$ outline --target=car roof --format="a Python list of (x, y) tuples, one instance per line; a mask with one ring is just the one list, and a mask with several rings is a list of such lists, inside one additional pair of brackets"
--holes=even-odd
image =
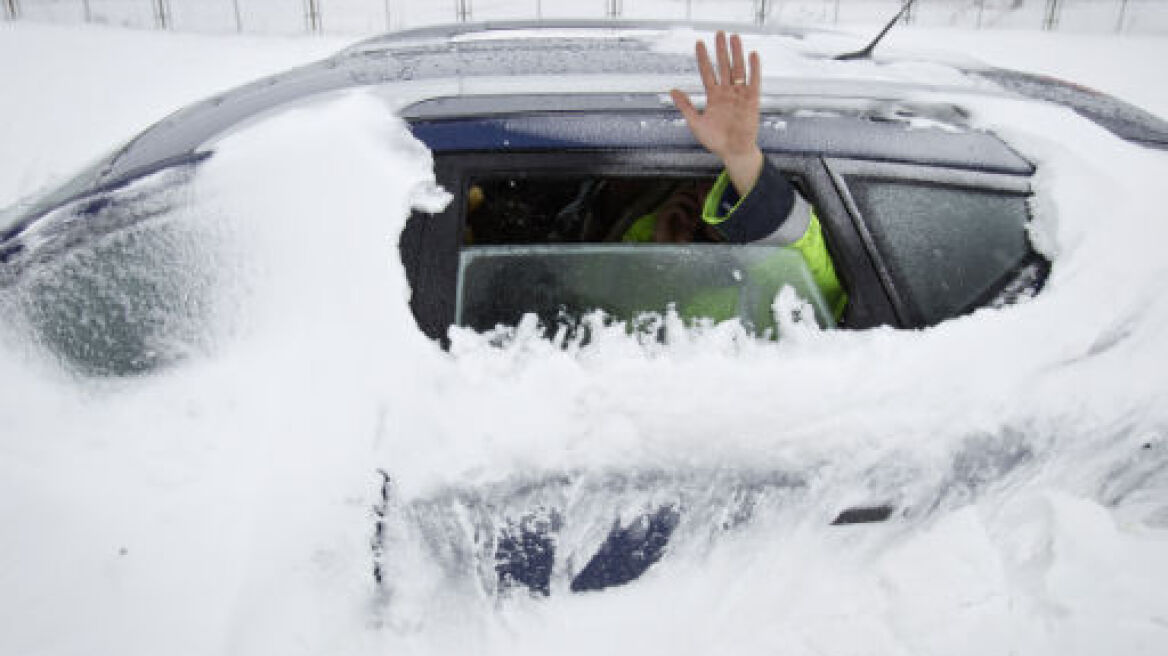
[[(950, 102), (921, 102), (922, 93), (935, 92), (932, 97), (959, 98), (964, 94), (1009, 93), (992, 82), (963, 80), (960, 74), (952, 76), (953, 84), (882, 78), (871, 63), (832, 62), (824, 43), (846, 48), (847, 38), (826, 30), (761, 30), (738, 25), (637, 21), (517, 22), (477, 23), (409, 30), (362, 41), (324, 60), (253, 82), (190, 106), (168, 116), (54, 192), (18, 209), (5, 234), (12, 235), (30, 220), (63, 203), (101, 189), (115, 187), (152, 172), (201, 157), (200, 147), (260, 114), (322, 93), (356, 87), (377, 87), (402, 107), (402, 115), (412, 122), (452, 118), (452, 107), (465, 116), (500, 114), (509, 101), (512, 111), (530, 113), (518, 105), (538, 102), (542, 112), (630, 110), (639, 102), (641, 111), (671, 111), (663, 92), (673, 85), (700, 91), (694, 58), (688, 49), (660, 48), (660, 40), (671, 36), (691, 44), (698, 33), (726, 28), (767, 38), (767, 47), (783, 48), (792, 54), (783, 61), (807, 64), (766, 76), (763, 111), (784, 114), (784, 107), (823, 111), (862, 120), (935, 120), (958, 132), (969, 132), (960, 107)], [(633, 101), (612, 101), (628, 95)], [(1017, 161), (1006, 168), (1021, 168)]]
[[(653, 39), (680, 28), (674, 23), (622, 22), (612, 23), (562, 21), (554, 23), (490, 23), (406, 31), (361, 42), (325, 60), (235, 89), (171, 115), (135, 139), (114, 158), (102, 178), (115, 179), (185, 154), (255, 114), (314, 94), (357, 86), (388, 86), (420, 100), (430, 97), (469, 97), (498, 94), (500, 89), (519, 95), (560, 94), (569, 105), (579, 93), (660, 93), (676, 84), (696, 86), (698, 78), (692, 53), (656, 49)], [(874, 79), (870, 76), (824, 77), (813, 72), (769, 77), (779, 81), (768, 94), (812, 98), (876, 98), (894, 100), (919, 92), (940, 89), (938, 85)], [(811, 33), (788, 31), (769, 35), (807, 61), (825, 59), (799, 45)], [(721, 27), (697, 24), (685, 28), (702, 30)], [(410, 118), (425, 118), (419, 111), (413, 111)], [(848, 64), (839, 63), (837, 70), (849, 70)], [(966, 84), (960, 90), (968, 93), (973, 85)]]
[(698, 29), (711, 32), (719, 30), (747, 35), (773, 36), (778, 35), (802, 39), (815, 34), (844, 34), (835, 30), (802, 26), (761, 26), (732, 22), (673, 20), (617, 19), (565, 19), (507, 20), (465, 22), (421, 27), (392, 32), (366, 39), (351, 46), (346, 51), (383, 47), (427, 40), (446, 41), (465, 36), (512, 36), (525, 31), (536, 31), (544, 33), (558, 32), (564, 34), (574, 31), (598, 33), (607, 32), (614, 34), (640, 30), (661, 31), (676, 29)]
[[(482, 111), (465, 114), (456, 111), (456, 98), (428, 101), (443, 106), (437, 115), (416, 119), (410, 123), (411, 133), (436, 154), (476, 152), (604, 151), (685, 150), (703, 151), (673, 107), (640, 108), (652, 104), (656, 98), (622, 95), (611, 99), (615, 110), (593, 96), (587, 112), (558, 109), (562, 99), (528, 96), (518, 98), (537, 108), (516, 112), (501, 110), (493, 114), (489, 104), (471, 103)], [(901, 115), (892, 111), (877, 121), (879, 107), (858, 106), (824, 110), (794, 109), (787, 113), (764, 113), (757, 141), (764, 152), (919, 164), (1021, 175), (1033, 173), (1033, 165), (999, 140), (986, 133), (919, 115)], [(516, 98), (508, 97), (502, 106), (507, 109)], [(942, 115), (945, 108), (926, 107)]]

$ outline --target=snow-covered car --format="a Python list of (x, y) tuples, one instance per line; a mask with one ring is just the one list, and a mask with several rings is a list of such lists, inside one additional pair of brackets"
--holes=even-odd
[[(183, 206), (182, 190), (216, 154), (216, 140), (262, 118), (333, 92), (362, 87), (388, 99), (432, 156), (436, 181), (452, 195), (442, 211), (413, 213), (400, 237), (400, 254), (411, 289), (410, 306), (419, 331), (435, 340), (447, 340), (452, 325), (487, 331), (533, 312), (546, 322), (596, 309), (627, 319), (684, 305), (686, 296), (713, 285), (732, 291), (731, 312), (759, 334), (775, 330), (774, 299), (783, 286), (792, 286), (821, 326), (917, 328), (1031, 296), (1041, 288), (1051, 264), (1027, 238), (1035, 164), (973, 119), (968, 104), (989, 99), (1048, 101), (1068, 106), (1120, 137), (1153, 148), (1168, 148), (1168, 124), (1120, 101), (1061, 81), (991, 68), (965, 68), (897, 59), (836, 61), (849, 40), (800, 32), (750, 34), (764, 47), (783, 48), (789, 67), (764, 70), (760, 146), (815, 209), (848, 299), (838, 318), (819, 296), (800, 258), (788, 258), (781, 277), (754, 274), (753, 264), (776, 255), (774, 247), (707, 243), (652, 247), (620, 243), (631, 221), (655, 206), (679, 183), (714, 178), (719, 162), (697, 144), (665, 92), (673, 86), (696, 91), (699, 82), (692, 55), (661, 41), (691, 43), (698, 33), (688, 26), (609, 23), (480, 24), (397, 33), (359, 43), (324, 61), (236, 89), (169, 116), (54, 191), (8, 211), (0, 227), (0, 303), (68, 367), (94, 376), (142, 373), (176, 362), (200, 339), (201, 319), (215, 295), (214, 279), (198, 275), (204, 262), (172, 236), (182, 223), (168, 220)], [(521, 586), (544, 594), (562, 584), (575, 592), (632, 581), (660, 558), (685, 513), (701, 507), (708, 515), (685, 530), (732, 530), (765, 505), (805, 488), (802, 475), (765, 473), (750, 479), (712, 469), (679, 475), (648, 471), (578, 478), (566, 473), (414, 501), (407, 513), (430, 536), (448, 534), (449, 546), (435, 550), (452, 568), (473, 570), (485, 591)], [(579, 528), (571, 540), (561, 533), (572, 502), (589, 485), (636, 505), (661, 485), (681, 491), (628, 522)], [(968, 491), (1026, 461), (1028, 453), (1007, 448), (989, 458), (969, 458), (953, 471)], [(892, 495), (838, 510), (837, 524), (881, 521), (905, 509)], [(373, 546), (374, 578), (385, 577), (385, 516), (392, 511), (392, 476), (386, 475)], [(567, 567), (557, 544), (600, 544)]]
[[(212, 153), (214, 139), (259, 115), (329, 91), (367, 86), (408, 101), (399, 109), (416, 137), (433, 152), (438, 181), (454, 198), (438, 216), (414, 217), (402, 236), (401, 252), (413, 290), (411, 306), (421, 331), (442, 340), (452, 324), (488, 329), (534, 310), (550, 321), (561, 310), (658, 311), (713, 279), (734, 291), (739, 300), (730, 312), (761, 331), (771, 326), (770, 301), (779, 284), (792, 284), (812, 304), (821, 325), (835, 322), (794, 259), (782, 279), (754, 280), (740, 273), (775, 250), (712, 244), (650, 249), (614, 246), (629, 223), (681, 181), (713, 177), (718, 162), (697, 145), (665, 92), (671, 86), (694, 89), (697, 78), (692, 56), (653, 48), (644, 36), (670, 28), (655, 24), (521, 23), (421, 29), (364, 41), (324, 61), (243, 87), (173, 114), (57, 189), (5, 214), (0, 241), (1, 283), (11, 287), (27, 268), (162, 212), (154, 191), (178, 183)], [(1125, 138), (1161, 148), (1168, 144), (1165, 122), (1120, 101), (1064, 82), (998, 69), (971, 69), (952, 74), (948, 86), (892, 62), (838, 62), (809, 48), (785, 70), (766, 70), (759, 145), (815, 207), (848, 298), (841, 326), (924, 327), (982, 306), (1010, 302), (1041, 287), (1047, 264), (1025, 237), (1033, 165), (993, 134), (971, 124), (963, 101), (990, 96), (1042, 98), (1068, 105)], [(100, 374), (148, 370), (166, 356), (148, 344), (187, 322), (166, 322), (174, 293), (138, 294), (129, 306), (92, 297), (80, 281), (66, 275), (44, 298), (89, 297), (83, 309), (75, 303), (34, 303), (31, 312), (43, 335), (70, 363)], [(643, 280), (631, 288), (588, 275), (602, 259), (609, 280)], [(788, 33), (781, 39), (797, 45), (806, 34)], [(125, 280), (126, 285), (166, 286), (160, 282)], [(467, 194), (478, 194), (473, 213)]]

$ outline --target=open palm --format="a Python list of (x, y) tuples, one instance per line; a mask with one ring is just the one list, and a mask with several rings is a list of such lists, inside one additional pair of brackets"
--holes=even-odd
[(671, 96), (695, 137), (703, 146), (722, 159), (732, 180), (741, 193), (745, 193), (757, 179), (762, 162), (762, 155), (757, 145), (760, 89), (760, 65), (757, 53), (751, 52), (749, 58), (749, 76), (740, 36), (734, 35), (728, 38), (721, 30), (716, 37), (716, 66), (711, 60), (704, 42), (699, 41), (696, 47), (697, 61), (707, 100), (704, 111), (699, 111), (686, 93), (677, 89), (671, 90)]

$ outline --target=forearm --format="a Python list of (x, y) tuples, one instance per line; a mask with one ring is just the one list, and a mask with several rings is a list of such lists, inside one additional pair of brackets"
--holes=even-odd
[(717, 153), (723, 162), (726, 172), (739, 196), (745, 197), (753, 188), (758, 181), (763, 165), (763, 154), (756, 144), (752, 144), (752, 147), (740, 153)]

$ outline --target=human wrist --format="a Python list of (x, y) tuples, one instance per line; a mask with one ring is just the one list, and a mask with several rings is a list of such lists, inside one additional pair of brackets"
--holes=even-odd
[(719, 154), (732, 183), (740, 196), (745, 196), (753, 187), (760, 175), (764, 161), (764, 156), (756, 144), (751, 148), (737, 154)]

